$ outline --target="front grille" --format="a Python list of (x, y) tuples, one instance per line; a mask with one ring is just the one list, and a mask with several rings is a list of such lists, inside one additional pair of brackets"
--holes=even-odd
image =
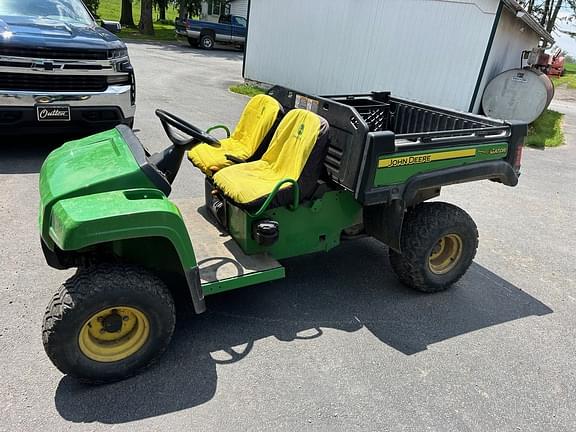
[(67, 76), (56, 74), (31, 74), (9, 73), (0, 73), (0, 89), (7, 90), (43, 91), (50, 92), (65, 91), (72, 92), (76, 91), (97, 92), (101, 92), (107, 90), (107, 78), (104, 76)]
[(4, 56), (33, 58), (46, 59), (60, 59), (83, 60), (107, 60), (109, 57), (109, 52), (106, 50), (83, 50), (48, 48), (29, 48), (9, 46), (0, 46), (0, 55)]

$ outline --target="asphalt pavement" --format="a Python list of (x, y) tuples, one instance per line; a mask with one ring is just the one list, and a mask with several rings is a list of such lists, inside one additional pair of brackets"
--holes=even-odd
[[(53, 147), (42, 138), (0, 139), (0, 212), (2, 224), (0, 264), (0, 356), (2, 392), (0, 407), (0, 431), (124, 430), (129, 431), (258, 430), (393, 431), (572, 431), (576, 429), (576, 229), (576, 135), (568, 133), (568, 146), (551, 150), (525, 149), (521, 184), (514, 189), (486, 181), (445, 188), (441, 199), (461, 206), (473, 216), (480, 231), (480, 247), (473, 267), (451, 291), (433, 295), (414, 293), (397, 282), (390, 268), (386, 248), (371, 239), (348, 242), (332, 252), (286, 260), (287, 279), (208, 298), (208, 312), (200, 317), (181, 310), (173, 343), (159, 363), (143, 374), (121, 383), (98, 387), (80, 385), (54, 368), (44, 353), (41, 340), (41, 319), (50, 296), (72, 272), (52, 270), (43, 262), (37, 230), (38, 174), (43, 159)], [(205, 52), (184, 47), (136, 43), (129, 44), (139, 85), (136, 128), (143, 143), (155, 152), (169, 145), (153, 110), (164, 108), (203, 128), (220, 123), (235, 125), (247, 98), (227, 92), (230, 85), (241, 81), (242, 53), (227, 51)], [(180, 198), (202, 195), (202, 175), (186, 164), (176, 182), (174, 196)], [(572, 112), (572, 104), (562, 100), (557, 109)]]

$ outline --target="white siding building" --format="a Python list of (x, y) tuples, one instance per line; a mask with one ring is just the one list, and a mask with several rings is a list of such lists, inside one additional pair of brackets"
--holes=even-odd
[(248, 8), (249, 0), (235, 0), (230, 3), (230, 13), (231, 15), (240, 16), (246, 18), (247, 18), (248, 14)]
[(514, 0), (250, 0), (248, 35), (244, 67), (244, 77), (251, 80), (290, 87), (313, 94), (333, 94), (360, 93), (375, 90), (390, 90), (396, 95), (466, 111), (478, 111), (483, 90), (489, 80), (504, 70), (520, 67), (522, 51), (537, 47), (541, 40), (551, 43), (553, 39), (532, 17), (524, 13)]
[(201, 19), (216, 22), (218, 22), (221, 15), (226, 15), (228, 14), (247, 18), (248, 14), (248, 10), (249, 0), (205, 0), (201, 2)]

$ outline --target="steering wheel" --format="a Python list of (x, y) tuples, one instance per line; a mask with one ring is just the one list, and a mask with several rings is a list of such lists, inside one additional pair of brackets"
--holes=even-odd
[[(160, 120), (165, 131), (170, 140), (177, 146), (181, 146), (189, 149), (195, 145), (201, 143), (205, 143), (216, 147), (220, 147), (220, 141), (216, 138), (208, 133), (193, 125), (174, 115), (163, 110), (157, 109), (155, 112), (157, 116)], [(190, 139), (185, 139), (175, 134), (172, 128), (173, 128), (192, 138)]]

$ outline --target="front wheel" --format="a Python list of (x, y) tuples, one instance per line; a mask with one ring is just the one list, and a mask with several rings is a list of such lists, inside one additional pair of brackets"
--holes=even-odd
[(402, 283), (414, 289), (429, 293), (443, 291), (450, 287), (462, 277), (468, 269), (474, 259), (478, 245), (478, 233), (476, 225), (470, 216), (463, 210), (453, 205), (440, 202), (420, 204), (407, 213), (402, 230), (401, 244), (402, 254), (390, 249), (390, 262), (394, 271)]
[(193, 38), (189, 37), (187, 39), (190, 46), (194, 48), (198, 47), (199, 42), (198, 39)]
[(165, 351), (173, 334), (175, 323), (175, 306), (171, 295), (163, 282), (154, 275), (142, 269), (126, 266), (101, 265), (91, 268), (81, 269), (62, 286), (49, 303), (44, 317), (43, 330), (43, 340), (45, 351), (55, 366), (62, 372), (85, 382), (96, 384), (120, 380), (132, 376), (148, 366)]

